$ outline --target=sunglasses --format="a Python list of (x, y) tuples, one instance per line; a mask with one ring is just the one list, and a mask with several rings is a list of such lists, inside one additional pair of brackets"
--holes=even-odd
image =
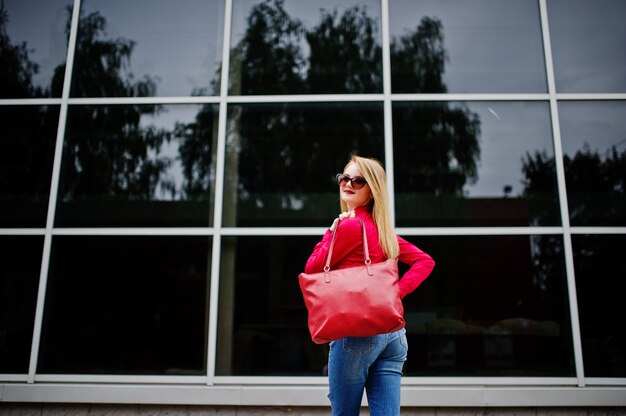
[(364, 177), (358, 176), (352, 178), (347, 175), (343, 174), (337, 174), (336, 177), (338, 185), (343, 186), (347, 185), (348, 182), (351, 182), (353, 188), (357, 190), (362, 188), (368, 183)]

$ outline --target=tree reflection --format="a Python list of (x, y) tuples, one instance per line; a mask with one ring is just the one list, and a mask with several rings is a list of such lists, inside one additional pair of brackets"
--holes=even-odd
[[(447, 102), (397, 107), (398, 111), (394, 113), (394, 140), (402, 143), (402, 151), (393, 155), (397, 173), (402, 171), (403, 181), (396, 181), (396, 190), (401, 193), (420, 193), (438, 196), (447, 195), (462, 197), (464, 185), (478, 180), (477, 163), (480, 158), (479, 140), (481, 123), (478, 115), (472, 112), (463, 104), (452, 105)], [(394, 70), (394, 85), (403, 85), (402, 90), (409, 88), (415, 92), (432, 93), (443, 93), (448, 90), (443, 81), (446, 57), (442, 22), (435, 18), (424, 17), (414, 31), (392, 40), (391, 51), (392, 66)]]
[[(614, 221), (623, 222), (625, 209), (626, 183), (626, 152), (619, 152), (616, 146), (612, 146), (603, 156), (597, 151), (592, 151), (587, 143), (572, 156), (566, 154), (563, 158), (568, 197), (570, 219), (571, 225), (616, 225)], [(529, 194), (541, 192), (545, 192), (551, 185), (555, 176), (555, 164), (554, 157), (550, 157), (544, 152), (537, 152), (533, 155), (527, 153), (523, 160), (524, 186), (524, 193)]]
[(304, 33), (303, 27), (301, 22), (289, 16), (284, 8), (284, 0), (268, 0), (254, 6), (247, 19), (247, 26), (243, 39), (230, 51), (234, 61), (231, 66), (231, 92), (235, 94), (243, 93), (248, 94), (284, 94), (302, 92), (304, 85), (302, 70), (304, 63), (299, 43)]
[(306, 34), (306, 39), (310, 48), (309, 67), (307, 78), (308, 91), (312, 93), (335, 93), (340, 92), (361, 93), (382, 92), (381, 47), (377, 41), (377, 26), (375, 20), (368, 15), (365, 7), (355, 6), (347, 9), (340, 17), (337, 11), (330, 12), (322, 10), (320, 23)]
[[(61, 199), (66, 201), (93, 195), (99, 195), (105, 198), (122, 197), (133, 200), (147, 200), (154, 197), (159, 185), (165, 191), (173, 192), (172, 184), (163, 180), (162, 175), (171, 162), (169, 158), (160, 155), (161, 146), (171, 138), (171, 133), (151, 126), (147, 127), (140, 125), (141, 117), (155, 115), (160, 112), (160, 106), (151, 104), (92, 106), (76, 106), (71, 108), (68, 119), (68, 133), (65, 138)], [(80, 18), (78, 38), (75, 51), (75, 60), (72, 84), (73, 95), (81, 97), (90, 96), (126, 96), (137, 97), (154, 95), (157, 83), (147, 75), (137, 81), (129, 69), (134, 42), (125, 38), (109, 39), (106, 35), (106, 18), (95, 12)], [(55, 78), (52, 83), (53, 88), (61, 88), (64, 68), (59, 67), (55, 72)]]
[(1, 96), (5, 98), (13, 98), (30, 97), (34, 98), (46, 96), (47, 92), (38, 87), (33, 84), (33, 76), (37, 74), (39, 70), (39, 65), (29, 59), (29, 51), (26, 42), (19, 44), (13, 44), (7, 32), (7, 27), (9, 20), (9, 14), (3, 2), (0, 2), (0, 84), (2, 88)]

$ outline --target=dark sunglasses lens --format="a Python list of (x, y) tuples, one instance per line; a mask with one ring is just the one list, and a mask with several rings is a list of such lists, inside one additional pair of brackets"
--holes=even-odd
[(351, 179), (352, 184), (355, 189), (361, 189), (366, 184), (366, 180), (364, 178), (359, 177)]
[(347, 177), (345, 175), (341, 174), (337, 174), (336, 177), (336, 178), (338, 185), (345, 185), (348, 181)]

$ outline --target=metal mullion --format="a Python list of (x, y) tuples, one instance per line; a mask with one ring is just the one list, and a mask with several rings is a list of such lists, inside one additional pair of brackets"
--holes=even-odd
[(47, 229), (43, 228), (0, 228), (0, 235), (45, 235)]
[(80, 10), (80, 0), (74, 1), (66, 61), (66, 65), (57, 133), (50, 190), (45, 234), (41, 265), (35, 317), (27, 382), (30, 384), (34, 383), (38, 359), (44, 307), (51, 250), (52, 231), (54, 222), (61, 165), (61, 161), (68, 106), (68, 102), (73, 64)]
[(212, 244), (210, 291), (208, 322), (207, 351), (207, 385), (214, 385), (217, 349), (217, 323), (219, 290), (222, 218), (225, 168), (225, 154), (227, 126), (229, 66), (230, 62), (230, 45), (232, 21), (232, 0), (225, 0), (224, 17), (224, 34), (223, 38), (219, 104), (216, 168), (214, 210), (214, 218), (213, 222), (214, 236)]
[(384, 132), (385, 166), (388, 191), (388, 207), (391, 214), (392, 225), (395, 225), (395, 194), (393, 132), (392, 101), (390, 50), (391, 46), (389, 20), (389, 0), (381, 0), (382, 37), (383, 83), (383, 91), (384, 101), (383, 105), (384, 127)]
[(422, 94), (414, 93), (403, 93), (401, 94), (392, 94), (391, 97), (393, 101), (448, 101), (545, 101), (549, 100), (550, 95), (545, 93), (530, 93), (526, 94), (516, 93), (471, 93), (467, 94), (463, 93)]
[(68, 98), (67, 102), (71, 105), (103, 105), (154, 104), (204, 104), (219, 103), (219, 97), (211, 96), (168, 97), (162, 97), (157, 96), (153, 97), (106, 97), (98, 98), (94, 97), (84, 98)]
[(192, 227), (186, 228), (182, 227), (160, 228), (127, 228), (54, 228), (51, 235), (78, 236), (165, 236), (213, 236), (213, 229), (210, 227)]
[(190, 376), (160, 375), (147, 376), (139, 375), (113, 375), (83, 374), (79, 375), (73, 374), (40, 374), (35, 377), (35, 382), (48, 383), (100, 383), (123, 384), (206, 384), (206, 376)]
[(576, 374), (579, 387), (585, 387), (584, 369), (582, 347), (578, 309), (573, 252), (565, 176), (557, 97), (548, 18), (546, 0), (539, 0), (541, 24), (542, 30), (548, 88), (550, 99), (551, 118), (553, 135), (555, 164), (563, 230), (563, 238), (569, 306), (573, 343)]
[(463, 227), (397, 227), (396, 230), (399, 235), (430, 236), (496, 236), (519, 235), (560, 235), (564, 232), (562, 227)]
[(63, 102), (61, 98), (34, 98), (36, 99), (28, 98), (21, 98), (19, 99), (0, 99), (0, 106), (33, 105), (37, 105), (41, 106), (46, 105), (46, 106), (51, 105), (59, 105)]
[(571, 234), (577, 235), (594, 234), (614, 234), (618, 235), (622, 234), (626, 234), (626, 227), (598, 227), (592, 226), (590, 227), (570, 227)]
[(381, 94), (303, 94), (299, 95), (240, 95), (227, 97), (228, 103), (236, 104), (257, 103), (291, 103), (340, 102), (362, 102), (383, 101), (385, 95)]
[(596, 101), (607, 100), (626, 100), (626, 93), (556, 93), (557, 100), (574, 100), (581, 101), (592, 100)]

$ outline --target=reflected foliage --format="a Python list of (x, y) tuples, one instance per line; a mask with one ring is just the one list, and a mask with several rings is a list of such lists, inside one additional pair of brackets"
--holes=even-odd
[(309, 69), (307, 74), (308, 92), (313, 93), (326, 93), (341, 92), (360, 93), (377, 92), (382, 91), (382, 51), (377, 39), (378, 28), (374, 19), (368, 15), (365, 7), (355, 6), (348, 9), (341, 15), (336, 11), (330, 12), (322, 10), (320, 23), (305, 35), (310, 49)]
[[(284, 0), (267, 0), (254, 6), (247, 18), (247, 24), (244, 36), (231, 51), (232, 60), (230, 89), (232, 94), (362, 93), (382, 92), (382, 65), (378, 29), (375, 19), (369, 16), (365, 7), (355, 6), (347, 9), (341, 14), (337, 11), (320, 10), (320, 23), (307, 31), (301, 21), (289, 15), (284, 6)], [(306, 46), (309, 51), (308, 59), (303, 51)]]
[(214, 143), (209, 138), (216, 137), (216, 110), (214, 105), (204, 105), (198, 113), (194, 122), (190, 123), (177, 123), (173, 135), (181, 141), (179, 148), (179, 158), (182, 164), (183, 180), (180, 192), (180, 198), (190, 200), (205, 199), (211, 192), (215, 178)]
[[(625, 223), (626, 201), (626, 152), (620, 152), (614, 145), (603, 155), (593, 150), (587, 144), (572, 156), (564, 154), (564, 164), (570, 214), (571, 225), (621, 225)], [(526, 193), (544, 192), (551, 182), (549, 178), (554, 178), (555, 172), (555, 164), (554, 159), (543, 152), (538, 152), (533, 155), (527, 154), (523, 161), (523, 171), (526, 178), (524, 184)]]
[[(477, 164), (480, 158), (480, 120), (477, 114), (472, 112), (465, 106), (461, 104), (454, 106), (447, 103), (429, 103), (425, 105), (398, 105), (394, 111), (394, 137), (402, 151), (394, 155), (395, 168), (403, 177), (403, 181), (397, 181), (396, 191), (403, 192), (429, 194), (437, 196), (448, 195), (462, 197), (464, 185), (477, 181)], [(442, 23), (436, 18), (424, 17), (414, 31), (392, 41), (392, 64), (398, 67), (399, 83), (410, 85), (416, 92), (441, 93), (447, 92), (447, 86), (442, 82), (445, 69), (446, 55)]]
[(408, 32), (401, 36), (392, 39), (391, 48), (391, 63), (393, 71), (393, 79), (392, 88), (394, 92), (442, 93), (446, 93), (447, 89), (443, 81), (443, 76), (447, 59), (445, 48), (442, 22), (437, 18), (433, 18), (425, 16), (421, 21), (414, 32)]
[(39, 72), (39, 65), (29, 58), (29, 51), (26, 41), (19, 44), (13, 44), (7, 31), (7, 25), (9, 21), (9, 14), (3, 2), (0, 5), (0, 84), (2, 87), (1, 97), (6, 98), (11, 98), (30, 97), (35, 98), (47, 96), (47, 92), (38, 87), (33, 84), (33, 76)]
[[(301, 22), (290, 17), (284, 8), (284, 1), (278, 0), (267, 0), (253, 8), (247, 19), (247, 27), (244, 37), (234, 48), (230, 55), (237, 58), (233, 61), (231, 73), (231, 89), (234, 93), (261, 94), (281, 93), (286, 94), (304, 90), (304, 81), (300, 70), (305, 63), (299, 45), (301, 39), (304, 33), (304, 29)], [(236, 74), (242, 74), (239, 80)], [(235, 81), (240, 85), (232, 85)]]
[[(172, 185), (161, 181), (161, 176), (172, 161), (158, 153), (163, 143), (170, 140), (170, 133), (154, 127), (144, 127), (140, 125), (141, 117), (158, 114), (160, 107), (156, 105), (121, 105), (117, 106), (83, 106), (71, 108), (68, 121), (69, 131), (65, 139), (63, 166), (63, 186), (61, 198), (66, 201), (95, 194), (107, 197), (119, 196), (131, 199), (150, 199), (156, 192), (160, 182), (166, 191), (172, 191)], [(110, 39), (106, 37), (106, 18), (95, 12), (81, 17), (79, 23), (80, 33), (76, 47), (75, 70), (72, 84), (74, 96), (153, 96), (157, 84), (147, 76), (135, 82), (133, 73), (127, 73), (134, 43), (126, 38)], [(54, 81), (53, 86), (63, 84)], [(57, 74), (62, 74), (63, 70), (58, 69)]]

